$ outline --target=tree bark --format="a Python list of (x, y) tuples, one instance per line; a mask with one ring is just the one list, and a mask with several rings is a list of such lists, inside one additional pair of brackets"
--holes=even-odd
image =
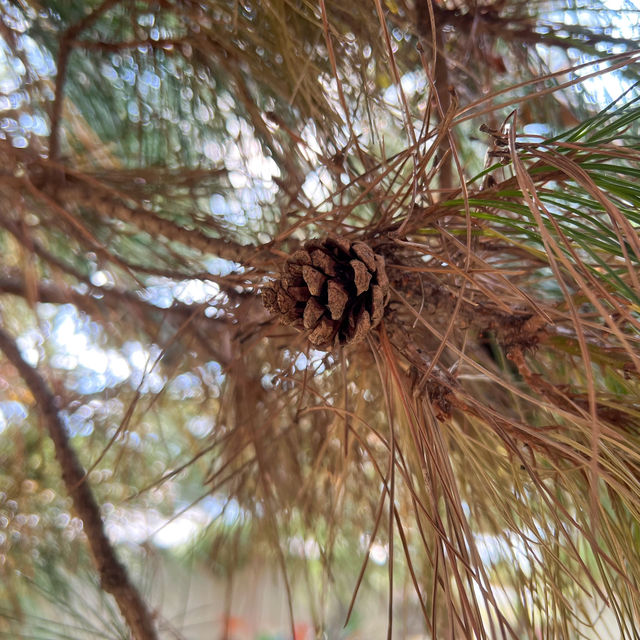
[(76, 513), (81, 518), (92, 556), (100, 576), (102, 588), (113, 596), (135, 640), (156, 640), (157, 636), (152, 616), (137, 589), (131, 582), (126, 569), (118, 559), (114, 550), (105, 533), (99, 507), (91, 490), (83, 468), (71, 444), (57, 407), (56, 398), (38, 371), (24, 360), (14, 340), (4, 329), (0, 326), (0, 349), (19, 372), (36, 400), (48, 433), (54, 445), (56, 458), (62, 470), (62, 478), (68, 493), (72, 499)]

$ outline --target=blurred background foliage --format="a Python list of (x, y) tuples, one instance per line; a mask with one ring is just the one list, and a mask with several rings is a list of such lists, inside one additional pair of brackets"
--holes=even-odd
[[(58, 410), (102, 512), (105, 530), (151, 609), (159, 637), (174, 638), (375, 638), (640, 638), (640, 349), (640, 202), (639, 73), (640, 9), (631, 1), (309, 0), (90, 0), (0, 0), (0, 324), (55, 395)], [(60, 475), (41, 402), (8, 358), (0, 361), (0, 636), (15, 638), (130, 638), (112, 598), (103, 593), (86, 544), (85, 529)], [(365, 240), (386, 258), (393, 292), (382, 328), (360, 346), (328, 353), (311, 350), (303, 336), (272, 321), (258, 294), (302, 241), (330, 234)], [(273, 622), (236, 609), (258, 567), (266, 567), (281, 612)], [(170, 614), (176, 571), (197, 591), (201, 573), (222, 586), (201, 613), (187, 599)]]

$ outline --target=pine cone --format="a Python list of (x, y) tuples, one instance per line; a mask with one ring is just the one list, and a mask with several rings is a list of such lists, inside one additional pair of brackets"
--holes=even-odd
[(305, 243), (304, 248), (293, 253), (287, 260), (281, 278), (263, 290), (263, 301), (266, 308), (279, 317), (281, 323), (309, 331), (309, 341), (317, 348), (329, 350), (337, 344), (352, 344), (362, 341), (368, 332), (381, 321), (388, 298), (389, 283), (385, 270), (384, 257), (377, 254), (364, 242), (352, 242), (341, 238), (329, 238), (322, 242), (314, 240)]

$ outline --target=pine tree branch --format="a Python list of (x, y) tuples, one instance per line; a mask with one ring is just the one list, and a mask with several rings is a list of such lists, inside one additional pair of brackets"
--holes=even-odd
[(153, 237), (162, 236), (170, 241), (177, 241), (187, 246), (205, 253), (213, 254), (223, 259), (250, 266), (262, 248), (250, 245), (242, 245), (233, 241), (209, 236), (198, 229), (190, 229), (141, 208), (132, 208), (114, 199), (102, 198), (92, 199), (92, 195), (87, 191), (71, 189), (63, 189), (58, 195), (59, 202), (76, 202), (85, 206), (90, 206), (105, 219), (116, 220), (132, 224)]
[(62, 478), (68, 493), (72, 499), (75, 510), (82, 521), (93, 559), (99, 573), (103, 590), (114, 597), (122, 615), (136, 640), (155, 640), (157, 636), (151, 614), (137, 589), (130, 581), (127, 570), (117, 557), (115, 552), (105, 533), (99, 507), (91, 490), (83, 468), (70, 442), (64, 425), (59, 414), (56, 399), (49, 387), (38, 371), (24, 360), (14, 340), (4, 329), (0, 326), (0, 349), (19, 372), (35, 399), (36, 398), (49, 435), (54, 445), (56, 458), (62, 470)]
[[(209, 236), (198, 229), (187, 228), (139, 207), (129, 206), (113, 195), (113, 190), (108, 190), (96, 180), (83, 183), (76, 181), (69, 185), (56, 188), (54, 197), (48, 194), (49, 188), (56, 185), (52, 178), (44, 190), (32, 188), (33, 194), (42, 201), (59, 213), (66, 213), (67, 204), (75, 204), (94, 210), (105, 220), (113, 221), (118, 220), (131, 224), (153, 237), (162, 236), (170, 241), (177, 241), (193, 249), (248, 266), (255, 266), (258, 258), (269, 246), (242, 245), (231, 240)], [(75, 230), (80, 229), (85, 239), (93, 240), (75, 219), (69, 219), (74, 221)]]
[(155, 49), (161, 49), (165, 51), (176, 49), (184, 45), (190, 45), (189, 41), (184, 38), (167, 38), (156, 40), (145, 38), (116, 42), (84, 40), (74, 40), (69, 43), (70, 46), (86, 50), (93, 50), (107, 52), (118, 52), (127, 49), (134, 49), (140, 47), (147, 47)]
[(104, 0), (100, 5), (82, 19), (70, 27), (63, 35), (60, 44), (56, 66), (57, 70), (55, 93), (51, 113), (51, 131), (49, 141), (49, 159), (56, 159), (59, 153), (60, 120), (62, 113), (64, 98), (64, 87), (66, 80), (68, 61), (72, 48), (72, 43), (81, 32), (92, 24), (104, 13), (121, 0)]
[[(191, 305), (175, 301), (171, 307), (165, 308), (159, 307), (141, 298), (136, 292), (117, 288), (92, 288), (88, 294), (84, 294), (70, 287), (45, 281), (38, 281), (36, 293), (38, 302), (56, 304), (72, 304), (89, 315), (94, 316), (96, 311), (100, 307), (105, 307), (121, 311), (127, 306), (137, 309), (146, 315), (153, 314), (174, 314), (182, 318), (188, 317), (193, 314), (198, 305)], [(0, 274), (0, 294), (4, 293), (26, 297), (28, 288), (27, 283), (17, 273)], [(208, 321), (213, 319), (205, 317)]]
[[(261, 309), (261, 303), (258, 298), (249, 293), (244, 297), (237, 295), (245, 311), (241, 324), (233, 324), (230, 319), (210, 318), (204, 314), (205, 305), (199, 304), (190, 305), (176, 301), (169, 308), (162, 308), (144, 300), (135, 292), (121, 289), (95, 288), (96, 296), (92, 295), (93, 291), (83, 294), (72, 288), (49, 282), (38, 282), (34, 293), (36, 302), (55, 304), (71, 304), (104, 326), (108, 330), (105, 320), (108, 311), (121, 316), (127, 315), (133, 323), (138, 324), (150, 335), (155, 335), (166, 318), (171, 319), (168, 326), (175, 327), (176, 333), (189, 324), (193, 334), (198, 341), (200, 352), (216, 359), (221, 365), (226, 366), (233, 360), (233, 351), (231, 347), (235, 334), (253, 329)], [(28, 299), (29, 289), (23, 278), (14, 274), (0, 275), (0, 294), (16, 295)]]
[[(231, 297), (238, 298), (248, 294), (244, 291), (253, 288), (249, 274), (229, 274), (222, 276), (215, 275), (208, 272), (189, 272), (172, 269), (155, 268), (145, 265), (125, 261), (120, 258), (118, 262), (132, 273), (142, 273), (178, 281), (195, 279), (218, 284), (219, 289)], [(84, 283), (90, 288), (94, 286), (90, 278), (47, 250), (38, 240), (29, 235), (13, 221), (3, 217), (0, 213), (0, 225), (10, 233), (27, 249), (52, 267), (56, 271), (72, 276), (76, 281)], [(23, 296), (24, 286), (5, 282), (9, 287), (6, 293), (13, 293), (17, 289)], [(157, 310), (161, 308), (146, 302), (138, 295), (134, 293), (136, 303), (142, 302)], [(74, 289), (69, 289), (70, 293), (81, 295)], [(122, 291), (114, 288), (107, 291)], [(13, 276), (8, 271), (6, 275)], [(105, 289), (100, 292), (101, 297)], [(41, 299), (42, 303), (48, 300)]]
[[(416, 3), (416, 28), (420, 41), (432, 49), (434, 56), (435, 69), (432, 70), (435, 88), (440, 107), (442, 121), (449, 108), (451, 96), (449, 90), (450, 83), (449, 72), (444, 47), (444, 42), (442, 30), (443, 26), (439, 19), (440, 14), (434, 14), (436, 8), (427, 0)], [(451, 155), (447, 155), (450, 148), (450, 144), (445, 136), (440, 145), (438, 151), (441, 156), (446, 156), (439, 174), (439, 183), (440, 189), (451, 189), (453, 185), (453, 163)]]
[(190, 248), (241, 264), (245, 267), (264, 267), (271, 252), (271, 243), (259, 245), (241, 244), (229, 238), (219, 238), (208, 235), (198, 228), (188, 228), (168, 219), (159, 217), (155, 212), (144, 209), (128, 195), (105, 184), (98, 179), (62, 163), (34, 157), (31, 153), (14, 149), (7, 143), (0, 140), (0, 153), (9, 155), (10, 167), (23, 163), (29, 165), (29, 175), (17, 181), (18, 189), (31, 191), (32, 195), (64, 219), (70, 230), (84, 241), (89, 241), (93, 250), (103, 251), (110, 260), (114, 258), (95, 240), (90, 231), (75, 216), (71, 216), (67, 210), (70, 205), (75, 205), (96, 211), (104, 221), (114, 221), (118, 220), (132, 225), (154, 237), (161, 236), (170, 241), (177, 241)]

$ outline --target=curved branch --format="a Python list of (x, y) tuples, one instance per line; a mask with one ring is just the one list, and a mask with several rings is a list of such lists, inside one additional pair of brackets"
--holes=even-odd
[(4, 329), (0, 326), (0, 349), (19, 372), (34, 397), (38, 399), (38, 403), (46, 428), (55, 448), (55, 456), (62, 470), (62, 478), (68, 493), (72, 499), (75, 511), (82, 520), (92, 556), (100, 576), (103, 590), (111, 594), (115, 599), (120, 611), (136, 640), (156, 640), (157, 636), (153, 622), (152, 616), (137, 589), (131, 582), (126, 569), (119, 560), (105, 533), (98, 505), (85, 476), (85, 472), (70, 442), (64, 425), (59, 414), (55, 396), (38, 371), (24, 360), (14, 340)]

